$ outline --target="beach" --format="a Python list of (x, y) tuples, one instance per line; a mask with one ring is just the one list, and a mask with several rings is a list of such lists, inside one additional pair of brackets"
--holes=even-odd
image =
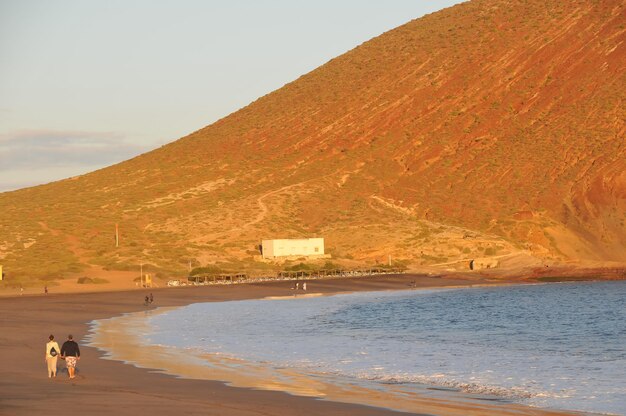
[[(234, 415), (388, 415), (400, 413), (379, 407), (342, 403), (340, 396), (334, 396), (332, 401), (280, 392), (228, 386), (218, 381), (185, 379), (111, 360), (104, 360), (100, 351), (81, 342), (88, 334), (90, 321), (161, 307), (176, 307), (194, 303), (293, 296), (292, 281), (277, 281), (260, 283), (135, 290), (112, 292), (36, 295), (0, 298), (0, 310), (3, 329), (0, 338), (4, 358), (2, 368), (0, 411), (2, 415), (64, 414), (68, 413), (133, 415), (137, 414)], [(349, 279), (317, 280), (309, 282), (309, 292), (319, 294), (328, 294), (361, 291), (401, 290), (418, 288), (453, 287), (520, 283), (514, 279), (497, 279), (400, 275)], [(532, 415), (562, 415), (571, 413), (545, 410), (506, 403), (487, 401), (479, 406), (459, 400), (433, 400), (426, 397), (411, 414), (465, 415), (499, 414)], [(62, 369), (56, 379), (48, 379), (44, 359), (44, 346), (49, 334), (54, 334), (60, 345), (71, 332), (81, 345), (81, 356), (76, 380), (70, 381)], [(151, 291), (156, 301), (148, 307), (144, 306), (143, 297)], [(124, 339), (118, 339), (117, 343), (124, 344)], [(58, 368), (65, 368), (61, 361)]]

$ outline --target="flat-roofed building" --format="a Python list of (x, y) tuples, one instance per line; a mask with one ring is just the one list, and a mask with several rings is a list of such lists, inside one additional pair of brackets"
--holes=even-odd
[(262, 240), (262, 257), (265, 259), (269, 258), (301, 256), (314, 257), (325, 257), (324, 246), (324, 238), (308, 238), (306, 239), (282, 239)]

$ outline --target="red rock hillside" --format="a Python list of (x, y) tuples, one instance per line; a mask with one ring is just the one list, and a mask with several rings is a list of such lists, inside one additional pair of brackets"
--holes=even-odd
[[(333, 262), (354, 266), (394, 261), (414, 269), (435, 265), (462, 269), (471, 258), (524, 258), (530, 261), (626, 262), (626, 168), (625, 125), (626, 7), (622, 0), (574, 1), (550, 0), (475, 0), (420, 18), (369, 41), (223, 119), (173, 143), (123, 163), (76, 178), (0, 195), (0, 262), (11, 275), (43, 278), (79, 275), (95, 268), (135, 270), (141, 262), (164, 274), (182, 274), (190, 267), (213, 265), (226, 269), (266, 270), (275, 266), (254, 261), (261, 238), (324, 237)], [(116, 222), (120, 228), (120, 246), (116, 248), (113, 237)]]

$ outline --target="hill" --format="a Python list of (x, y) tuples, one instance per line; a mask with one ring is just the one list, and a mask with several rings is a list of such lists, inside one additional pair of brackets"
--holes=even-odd
[[(517, 258), (540, 262), (626, 262), (625, 39), (626, 10), (623, 0), (574, 1), (546, 0), (475, 0), (414, 20), (365, 43), (219, 121), (159, 149), (93, 173), (46, 185), (1, 194), (0, 262), (11, 277), (47, 278), (85, 274), (97, 267), (112, 270), (138, 270), (140, 262), (163, 274), (184, 273), (188, 268), (213, 264), (226, 269), (266, 269), (274, 267), (254, 261), (260, 239), (323, 236), (335, 262), (356, 265), (395, 261), (415, 269), (435, 264), (465, 268), (468, 259), (478, 257)], [(114, 246), (115, 223), (120, 226), (120, 246)]]

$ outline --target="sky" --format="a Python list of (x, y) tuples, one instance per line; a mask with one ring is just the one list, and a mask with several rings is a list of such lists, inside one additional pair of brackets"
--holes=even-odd
[(366, 41), (415, 18), (461, 2), (457, 0), (319, 0), (304, 2), (287, 0), (0, 0), (0, 193), (82, 174), (123, 161), (173, 141), (220, 119)]

